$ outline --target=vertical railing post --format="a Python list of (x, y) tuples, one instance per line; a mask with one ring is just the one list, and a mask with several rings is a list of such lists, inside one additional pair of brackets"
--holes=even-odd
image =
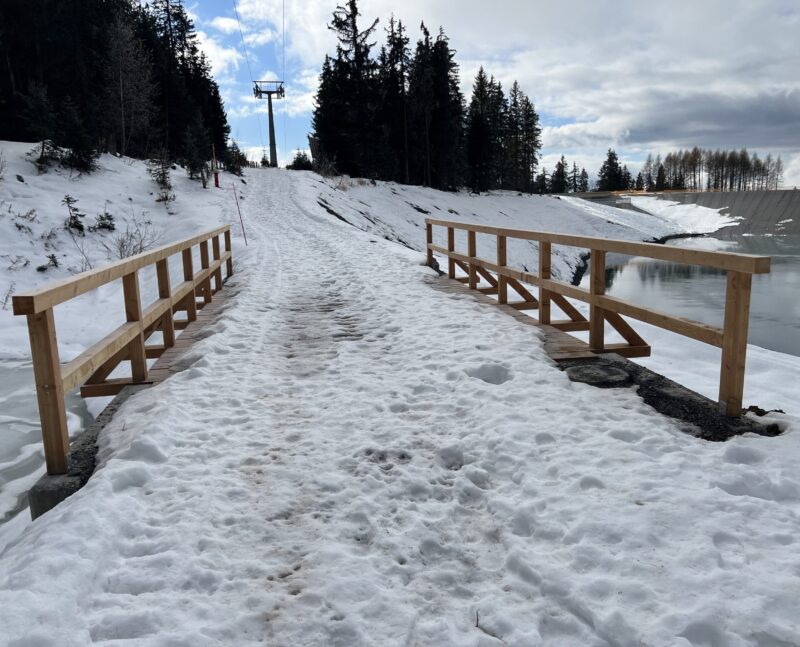
[(590, 256), (590, 292), (591, 296), (590, 307), (590, 326), (589, 330), (590, 334), (589, 346), (591, 351), (599, 351), (604, 349), (604, 326), (605, 322), (602, 309), (597, 306), (595, 302), (595, 297), (602, 296), (605, 292), (605, 250), (592, 249)]
[(147, 369), (145, 343), (142, 325), (142, 311), (138, 278), (138, 271), (123, 276), (123, 288), (126, 316), (127, 322), (139, 322), (139, 334), (129, 343), (129, 352), (133, 382), (144, 382), (147, 378)]
[[(231, 236), (230, 229), (227, 229), (224, 233), (225, 252), (232, 252)], [(233, 269), (232, 254), (226, 261), (226, 278), (230, 277), (233, 273)]]
[[(539, 269), (538, 273), (541, 281), (551, 279), (551, 243), (548, 241), (539, 241)], [(551, 322), (551, 300), (550, 291), (546, 290), (540, 284), (539, 293), (539, 322), (548, 326)]]
[(749, 316), (752, 274), (728, 270), (720, 377), (719, 404), (726, 416), (740, 416), (742, 408)]
[[(207, 270), (210, 266), (208, 240), (205, 240), (200, 243), (201, 269)], [(202, 287), (204, 304), (210, 303), (212, 299), (211, 288), (211, 276), (209, 275), (203, 282)]]
[(426, 239), (427, 243), (426, 247), (427, 253), (427, 258), (426, 262), (429, 267), (433, 267), (433, 250), (429, 247), (433, 242), (433, 237), (432, 224), (426, 221)]
[(41, 312), (27, 315), (28, 325), (42, 434), (47, 470), (48, 474), (62, 474), (67, 472), (67, 455), (69, 451), (69, 440), (64, 397), (53, 312), (51, 308)]
[[(497, 235), (497, 264), (501, 269), (507, 265), (507, 240), (505, 236)], [(501, 304), (506, 304), (508, 299), (507, 296), (507, 277), (506, 277), (498, 271), (498, 302)]]
[[(171, 290), (168, 259), (163, 259), (156, 262), (156, 268), (159, 297), (161, 299), (171, 299)], [(166, 348), (173, 346), (175, 342), (175, 337), (172, 302), (162, 318), (161, 324), (164, 346)]]
[(191, 247), (182, 250), (182, 256), (184, 281), (188, 282), (192, 282), (193, 286), (192, 290), (185, 299), (186, 303), (187, 320), (191, 322), (197, 319), (197, 310), (196, 295), (197, 289), (194, 285), (194, 276), (192, 251)]
[[(455, 229), (452, 227), (447, 227), (447, 247), (449, 252), (455, 252)], [(456, 266), (455, 261), (453, 258), (448, 257), (448, 277), (455, 280), (455, 270)]]
[(476, 241), (476, 231), (468, 231), (468, 256), (470, 257), (469, 272), (469, 288), (474, 289), (477, 287), (477, 268), (473, 260), (477, 256)]
[[(214, 236), (212, 239), (212, 257), (214, 261), (219, 261), (221, 257), (220, 243), (219, 236)], [(214, 271), (214, 286), (215, 284), (214, 292), (219, 291), (222, 287), (222, 272), (221, 267)]]

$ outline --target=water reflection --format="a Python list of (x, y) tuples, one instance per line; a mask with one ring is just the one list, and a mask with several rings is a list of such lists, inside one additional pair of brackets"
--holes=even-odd
[[(670, 245), (696, 249), (728, 251), (772, 256), (771, 274), (753, 276), (753, 284), (749, 338), (750, 343), (774, 350), (800, 356), (800, 241), (799, 237), (746, 237), (736, 241), (722, 241), (711, 238), (695, 238), (670, 241)], [(661, 261), (639, 257), (609, 255), (607, 259), (606, 280), (607, 294), (644, 306), (720, 327), (723, 322), (726, 285), (726, 272), (712, 268)], [(588, 287), (588, 277), (584, 277), (584, 285)]]

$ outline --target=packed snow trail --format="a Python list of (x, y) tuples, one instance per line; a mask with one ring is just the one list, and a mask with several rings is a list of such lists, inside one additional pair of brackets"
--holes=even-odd
[(800, 632), (795, 604), (800, 592), (798, 441), (794, 432), (775, 439), (739, 438), (720, 446), (693, 439), (643, 404), (631, 390), (601, 391), (572, 383), (546, 358), (535, 330), (488, 306), (431, 288), (437, 280), (419, 254), (361, 232), (333, 218), (294, 190), (292, 172), (251, 172), (244, 207), (252, 253), (229, 287), (239, 294), (186, 359), (187, 370), (129, 400), (101, 437), (100, 467), (85, 488), (36, 522), (0, 558), (0, 642), (10, 645), (301, 645), (330, 646), (525, 645), (794, 645)]

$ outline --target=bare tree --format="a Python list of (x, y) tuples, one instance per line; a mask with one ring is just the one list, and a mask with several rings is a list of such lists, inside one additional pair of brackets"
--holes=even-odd
[(147, 132), (150, 126), (155, 88), (151, 73), (152, 68), (148, 52), (129, 25), (119, 19), (109, 33), (109, 53), (105, 69), (106, 91), (105, 113), (107, 117), (109, 130), (113, 135), (116, 150), (123, 155), (127, 153), (131, 143), (147, 137)]

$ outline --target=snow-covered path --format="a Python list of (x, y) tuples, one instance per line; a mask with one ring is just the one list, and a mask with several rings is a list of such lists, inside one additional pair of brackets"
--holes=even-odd
[(30, 526), (19, 542), (0, 555), (0, 643), (17, 646), (78, 645), (445, 645), (795, 645), (800, 634), (796, 605), (800, 590), (800, 485), (796, 470), (800, 447), (796, 432), (775, 439), (741, 438), (714, 446), (681, 433), (673, 422), (654, 413), (630, 390), (600, 391), (572, 383), (546, 359), (534, 329), (472, 299), (438, 292), (421, 256), (309, 209), (293, 189), (294, 176), (286, 171), (251, 173), (245, 211), (253, 253), (235, 279), (239, 292), (231, 306), (187, 358), (187, 370), (130, 400), (102, 436), (101, 466), (83, 490)]

